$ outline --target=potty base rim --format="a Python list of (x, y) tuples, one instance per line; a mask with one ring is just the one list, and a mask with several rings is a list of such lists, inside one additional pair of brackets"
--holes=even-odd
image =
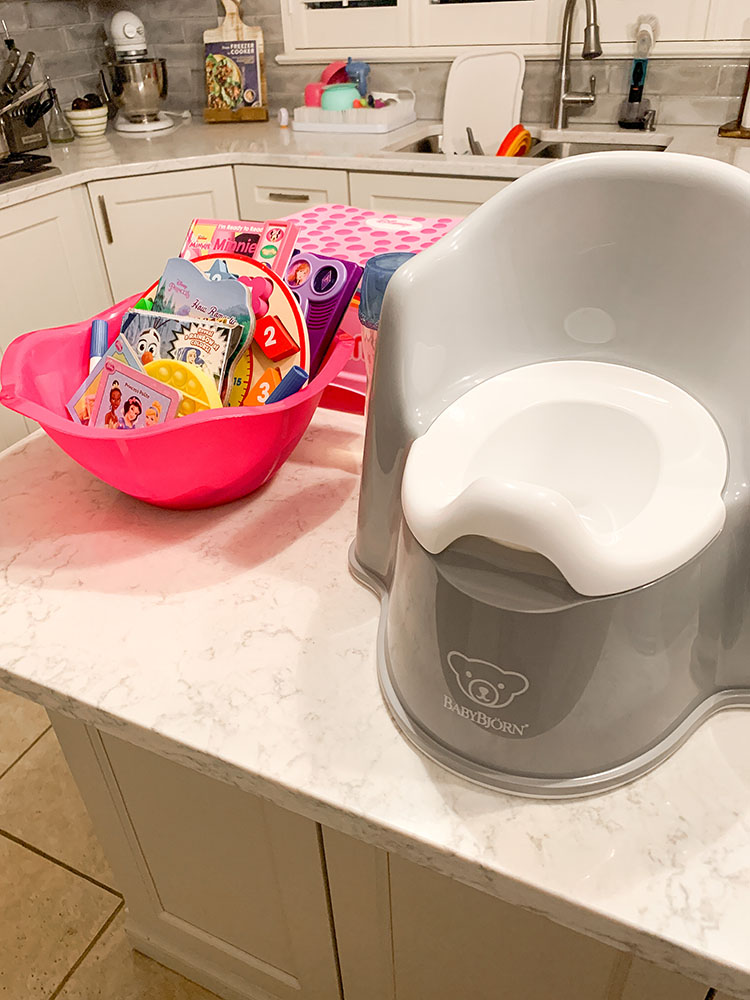
[(554, 779), (529, 777), (486, 767), (456, 753), (435, 739), (414, 720), (404, 707), (391, 680), (387, 659), (386, 634), (387, 609), (390, 595), (380, 579), (368, 571), (358, 560), (353, 541), (348, 554), (350, 572), (356, 581), (373, 592), (380, 602), (380, 608), (376, 649), (377, 673), (381, 694), (394, 725), (410, 746), (449, 772), (480, 786), (526, 798), (547, 799), (569, 799), (589, 797), (619, 788), (647, 774), (670, 757), (708, 719), (722, 710), (750, 707), (750, 690), (733, 688), (714, 693), (699, 704), (663, 739), (647, 751), (612, 769), (573, 778)]

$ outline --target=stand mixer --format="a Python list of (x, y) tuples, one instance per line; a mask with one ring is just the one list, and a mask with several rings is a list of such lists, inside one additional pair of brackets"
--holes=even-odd
[(141, 134), (164, 131), (174, 127), (175, 121), (160, 109), (167, 95), (167, 76), (166, 61), (162, 58), (153, 58), (148, 55), (144, 25), (140, 18), (129, 11), (120, 11), (113, 16), (110, 25), (110, 42), (114, 56), (101, 73), (102, 86), (108, 101), (113, 101), (119, 110), (114, 125), (115, 130), (125, 133)]

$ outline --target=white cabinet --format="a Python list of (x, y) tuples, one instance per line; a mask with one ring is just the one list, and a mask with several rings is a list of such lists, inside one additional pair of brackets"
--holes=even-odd
[(465, 885), (405, 859), (291, 813), (255, 795), (70, 718), (49, 714), (127, 905), (127, 931), (134, 947), (229, 1000), (476, 1000), (518, 997), (524, 1000), (704, 1000), (707, 987)]
[(746, 3), (739, 3), (735, 0), (711, 0), (707, 34), (707, 38), (732, 39), (750, 39), (750, 9)]
[[(88, 318), (112, 304), (112, 298), (84, 188), (75, 187), (0, 210), (0, 270), (3, 276), (4, 299), (0, 327), (0, 354), (13, 338), (31, 330), (62, 325)], [(0, 406), (0, 449), (7, 446), (28, 432), (25, 419)]]
[(250, 220), (263, 220), (283, 217), (314, 205), (326, 203), (349, 204), (349, 190), (346, 171), (308, 168), (239, 165), (234, 168), (239, 202), (240, 218)]
[[(658, 40), (660, 48), (670, 41), (684, 42), (688, 40), (716, 36), (705, 33), (710, 0), (660, 0), (647, 6), (647, 12), (658, 16), (659, 24)], [(632, 47), (635, 34), (635, 27), (644, 10), (641, 0), (617, 0), (598, 5), (597, 14), (601, 37), (606, 53), (607, 47), (617, 42), (629, 42)], [(547, 0), (547, 25), (545, 41), (559, 46), (564, 4), (564, 0)], [(585, 20), (585, 9), (582, 3), (575, 14), (573, 25), (573, 38), (576, 45), (582, 43)], [(730, 4), (737, 6), (736, 0), (726, 0)], [(596, 68), (594, 63), (591, 70)]]
[[(442, 3), (431, 0), (393, 0), (385, 5), (375, 0), (364, 0), (359, 7), (309, 4), (304, 0), (290, 0), (281, 6), (285, 46), (288, 51), (297, 50), (329, 58), (348, 49), (354, 58), (374, 48), (408, 51), (407, 47), (443, 49), (443, 56), (449, 58), (460, 53), (460, 46), (498, 44), (517, 46), (532, 56), (554, 56), (559, 43), (565, 0), (535, 0), (528, 2), (513, 0), (454, 0)], [(748, 38), (748, 29), (741, 26), (748, 16), (746, 0), (657, 0), (649, 6), (650, 12), (658, 16), (661, 26), (659, 41), (661, 52), (675, 50), (674, 42), (679, 43), (684, 54), (686, 42), (693, 42), (692, 52), (701, 55), (701, 39)], [(643, 11), (637, 0), (610, 0), (599, 5), (598, 16), (604, 48), (613, 43), (632, 42), (635, 23)], [(581, 42), (581, 15), (576, 13), (573, 37), (575, 43)]]
[(145, 289), (161, 275), (167, 258), (179, 255), (191, 220), (196, 217), (223, 219), (237, 219), (237, 206), (232, 168), (227, 166), (153, 174), (95, 182), (87, 186), (114, 297), (118, 301)]
[[(634, 957), (628, 969), (622, 992), (617, 994), (613, 1000), (707, 1000), (707, 986), (687, 978), (675, 972), (661, 968), (649, 962)], [(714, 1000), (721, 1000), (718, 994)], [(729, 1000), (725, 996), (723, 1000)]]
[(433, 176), (375, 173), (350, 173), (351, 205), (380, 212), (391, 212), (405, 216), (465, 216), (512, 181)]
[(501, 997), (517, 997), (526, 1000), (705, 1000), (707, 986), (655, 966), (557, 924), (544, 917), (513, 906), (404, 859), (369, 846), (325, 827), (323, 833), (331, 902), (345, 1000), (497, 1000)]
[(50, 713), (60, 743), (77, 781), (128, 908), (127, 931), (135, 948), (230, 1000), (337, 1000), (339, 995), (337, 967), (320, 845), (320, 829), (315, 823), (229, 785), (78, 722)]

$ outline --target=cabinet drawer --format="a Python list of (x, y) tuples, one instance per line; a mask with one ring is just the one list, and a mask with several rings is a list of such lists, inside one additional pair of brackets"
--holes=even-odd
[(287, 167), (255, 166), (242, 165), (234, 167), (241, 219), (262, 220), (283, 217), (316, 204), (332, 203), (349, 204), (349, 191), (346, 171)]
[(507, 180), (491, 180), (434, 176), (373, 173), (350, 173), (351, 204), (361, 208), (382, 212), (393, 212), (405, 216), (465, 216), (511, 182)]

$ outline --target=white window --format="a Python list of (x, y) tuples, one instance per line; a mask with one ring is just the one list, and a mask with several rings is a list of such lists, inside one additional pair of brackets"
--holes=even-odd
[(298, 49), (389, 47), (409, 44), (409, 10), (407, 0), (282, 0), (282, 7), (285, 11), (284, 30), (286, 47)]
[[(530, 56), (544, 57), (556, 54), (559, 42), (564, 0), (281, 0), (285, 46), (280, 62), (326, 61), (351, 54), (374, 59), (450, 59), (468, 46), (513, 46)], [(604, 55), (632, 55), (635, 22), (644, 9), (658, 16), (661, 28), (654, 55), (737, 54), (750, 53), (750, 5), (747, 0), (652, 0), (644, 5), (643, 0), (597, 0)], [(581, 43), (584, 5), (580, 0), (574, 23), (574, 42)]]
[(367, 50), (382, 48), (399, 49), (428, 46), (454, 45), (500, 44), (522, 38), (532, 39), (532, 34), (542, 40), (544, 18), (540, 15), (550, 0), (415, 0), (282, 0), (286, 50), (345, 48)]

